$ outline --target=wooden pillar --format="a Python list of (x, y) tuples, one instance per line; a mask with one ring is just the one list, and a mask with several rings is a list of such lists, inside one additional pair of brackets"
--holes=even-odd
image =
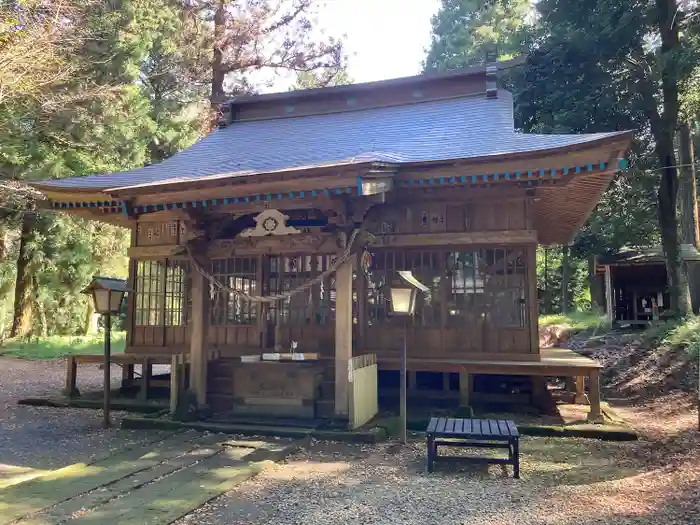
[(152, 364), (151, 359), (145, 357), (142, 361), (142, 373), (140, 381), (139, 398), (140, 400), (145, 401), (148, 399), (149, 389), (151, 380), (152, 370)]
[(606, 319), (608, 324), (611, 325), (613, 324), (615, 320), (614, 305), (612, 283), (611, 267), (609, 265), (605, 265), (605, 288), (606, 310)]
[(568, 392), (575, 392), (576, 387), (576, 383), (575, 382), (576, 378), (574, 377), (566, 377), (565, 380), (565, 390)]
[(407, 372), (408, 382), (407, 380), (408, 386), (407, 385), (408, 390), (409, 390), (413, 391), (417, 389), (417, 378), (416, 374), (418, 374), (414, 371), (409, 371)]
[[(136, 288), (138, 262), (133, 259), (129, 259), (129, 272), (127, 286), (133, 291), (126, 295), (126, 344), (127, 348), (134, 343), (135, 310), (136, 300), (136, 293), (141, 293)], [(138, 226), (134, 225), (131, 229), (131, 247), (137, 247)]]
[(600, 388), (600, 374), (598, 369), (591, 371), (589, 375), (589, 395), (590, 409), (588, 417), (588, 420), (592, 422), (601, 422), (603, 421), (600, 403), (601, 399)]
[(69, 356), (67, 359), (67, 368), (66, 383), (65, 388), (63, 394), (68, 397), (77, 397), (79, 394), (76, 386), (77, 382), (77, 359), (73, 356)]
[(133, 386), (134, 380), (134, 366), (136, 366), (133, 363), (129, 364), (122, 364), (122, 387), (128, 387)]
[(190, 345), (190, 386), (196, 394), (197, 402), (201, 406), (206, 404), (207, 382), (207, 355), (206, 350), (209, 304), (209, 281), (199, 272), (193, 269), (192, 278), (192, 325)]
[(451, 374), (449, 372), (445, 372), (443, 373), (442, 374), (442, 383), (443, 381), (442, 389), (445, 393), (450, 391), (450, 378)]
[(179, 396), (180, 378), (182, 372), (180, 366), (180, 354), (174, 354), (171, 358), (170, 383), (170, 413), (174, 415), (177, 409)]
[(539, 354), (538, 307), (536, 266), (537, 264), (536, 258), (537, 244), (529, 244), (526, 248), (526, 295), (527, 313), (526, 320), (530, 333), (530, 353), (534, 353)]
[(548, 400), (547, 391), (547, 378), (540, 376), (531, 376), (532, 399), (532, 403), (544, 413), (546, 413)]
[(357, 335), (357, 341), (355, 341), (356, 354), (360, 355), (365, 352), (366, 344), (367, 312), (367, 298), (368, 294), (367, 285), (367, 277), (363, 270), (359, 269), (359, 262), (358, 265), (358, 274), (356, 282), (357, 308), (358, 306), (357, 318), (358, 319), (356, 337)]
[(473, 391), (473, 375), (469, 373), (465, 372), (460, 372), (459, 377), (460, 399), (460, 406), (469, 406), (470, 404)]
[(575, 379), (575, 391), (574, 404), (588, 404), (588, 399), (585, 393), (585, 376), (577, 376)]
[(335, 334), (335, 416), (347, 417), (349, 408), (349, 372), (348, 368), (352, 354), (352, 289), (353, 285), (352, 272), (352, 261), (350, 260), (339, 267), (336, 273), (336, 311)]

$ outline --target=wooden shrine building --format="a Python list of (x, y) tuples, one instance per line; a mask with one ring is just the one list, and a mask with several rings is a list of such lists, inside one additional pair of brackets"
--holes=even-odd
[[(610, 324), (646, 325), (663, 318), (669, 304), (666, 264), (666, 260), (661, 246), (639, 249), (624, 249), (614, 254), (596, 257), (596, 276), (603, 281), (606, 301), (606, 317)], [(700, 252), (691, 244), (681, 244), (680, 258), (689, 271), (694, 271), (700, 261)], [(695, 295), (696, 291), (691, 291), (691, 295)]]
[[(411, 322), (407, 361), (412, 388), (419, 388), (426, 373), (443, 375), (439, 388), (466, 402), (477, 388), (472, 375), (564, 376), (590, 379), (591, 417), (599, 418), (598, 363), (563, 349), (539, 349), (535, 262), (537, 244), (561, 244), (571, 241), (620, 167), (632, 138), (631, 131), (570, 135), (525, 134), (514, 129), (512, 94), (496, 87), (498, 65), (362, 84), (236, 98), (222, 106), (219, 128), (188, 149), (160, 163), (126, 172), (36, 183), (54, 209), (132, 229), (127, 355), (160, 357), (177, 354), (188, 364), (190, 383), (200, 402), (216, 410), (344, 417), (349, 411), (349, 361), (368, 354), (383, 374), (398, 369), (402, 326), (391, 314), (386, 289), (400, 269), (408, 269), (431, 290), (431, 296)], [(309, 354), (309, 361), (262, 363), (254, 356), (291, 352)], [(273, 301), (249, 300), (249, 296), (268, 297), (295, 292)]]

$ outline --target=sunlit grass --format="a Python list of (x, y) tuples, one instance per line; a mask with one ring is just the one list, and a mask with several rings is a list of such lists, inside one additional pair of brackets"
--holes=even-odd
[(700, 317), (694, 316), (689, 316), (687, 318), (662, 325), (660, 328), (659, 338), (662, 345), (673, 348), (685, 348), (692, 358), (697, 358), (700, 351)]
[[(12, 340), (6, 341), (0, 348), (0, 355), (11, 356), (32, 360), (39, 360), (54, 359), (77, 354), (102, 354), (104, 349), (104, 334), (97, 334), (88, 336), (53, 336), (34, 339), (30, 341)], [(125, 332), (113, 332), (111, 336), (111, 353), (123, 353), (125, 344)]]
[(596, 312), (588, 311), (576, 311), (565, 314), (560, 314), (540, 316), (539, 323), (539, 327), (556, 325), (570, 328), (576, 330), (580, 330), (595, 329), (605, 322), (602, 315)]

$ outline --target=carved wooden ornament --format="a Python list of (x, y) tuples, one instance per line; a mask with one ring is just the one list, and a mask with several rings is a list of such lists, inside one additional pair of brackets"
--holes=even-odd
[(268, 209), (263, 211), (255, 217), (256, 227), (244, 230), (240, 235), (243, 237), (260, 237), (274, 235), (283, 235), (298, 234), (302, 232), (294, 227), (287, 226), (286, 222), (290, 217), (275, 209)]

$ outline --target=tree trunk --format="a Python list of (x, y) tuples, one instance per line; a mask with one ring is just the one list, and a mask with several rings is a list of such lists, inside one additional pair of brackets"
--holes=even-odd
[(686, 316), (690, 310), (689, 305), (687, 276), (681, 263), (680, 255), (680, 239), (678, 233), (677, 207), (678, 179), (674, 152), (672, 146), (672, 140), (665, 140), (661, 144), (658, 140), (656, 147), (659, 159), (664, 167), (661, 182), (658, 190), (659, 214), (659, 221), (663, 248), (666, 259), (666, 265), (670, 302), (669, 309), (671, 314), (675, 316)]
[(40, 337), (45, 338), (48, 334), (48, 324), (45, 310), (42, 303), (39, 301), (38, 290), (39, 286), (35, 274), (32, 278), (33, 303), (37, 313), (37, 330), (35, 334), (37, 338)]
[(214, 38), (213, 53), (212, 72), (211, 103), (214, 106), (223, 102), (224, 94), (225, 71), (223, 61), (223, 38), (225, 34), (226, 14), (226, 7), (230, 0), (217, 0), (214, 18)]
[(605, 298), (602, 280), (596, 273), (595, 255), (590, 255), (588, 259), (588, 277), (591, 302), (591, 307), (593, 311), (601, 312), (604, 310)]
[(87, 300), (87, 306), (83, 334), (86, 336), (96, 332), (96, 326), (93, 321), (94, 315), (94, 305), (92, 300)]
[(693, 148), (690, 131), (690, 123), (682, 123), (679, 129), (679, 151), (680, 173), (679, 197), (681, 224), (681, 241), (685, 244), (690, 244), (696, 247), (700, 246), (700, 240), (698, 237), (698, 219), (697, 192), (693, 161)]
[(32, 277), (33, 241), (33, 234), (37, 222), (35, 213), (29, 212), (24, 214), (22, 223), (19, 253), (17, 261), (17, 270), (14, 301), (13, 320), (10, 337), (25, 337), (31, 333), (33, 311), (33, 281)]
[(678, 59), (673, 55), (680, 46), (678, 29), (679, 24), (673, 22), (678, 14), (677, 0), (656, 0), (659, 33), (661, 37), (660, 53), (662, 57), (661, 84), (663, 115), (651, 121), (652, 131), (655, 141), (655, 148), (660, 164), (663, 169), (658, 193), (659, 211), (659, 220), (663, 247), (666, 258), (666, 262), (670, 301), (670, 314), (683, 317), (690, 312), (687, 277), (680, 260), (680, 243), (677, 214), (678, 178), (675, 153), (673, 148), (675, 132), (678, 124), (679, 105), (678, 84), (675, 67)]
[(561, 293), (561, 310), (563, 314), (568, 314), (569, 312), (570, 299), (569, 288), (570, 275), (569, 246), (565, 244), (562, 248), (562, 270)]
[[(694, 155), (691, 134), (690, 123), (686, 122), (680, 125), (679, 134), (680, 181), (679, 192), (681, 228), (681, 243), (691, 245), (700, 248), (700, 241), (698, 221), (697, 188), (694, 166)], [(700, 310), (700, 265), (694, 263), (685, 265), (687, 272), (692, 309), (695, 314)]]

